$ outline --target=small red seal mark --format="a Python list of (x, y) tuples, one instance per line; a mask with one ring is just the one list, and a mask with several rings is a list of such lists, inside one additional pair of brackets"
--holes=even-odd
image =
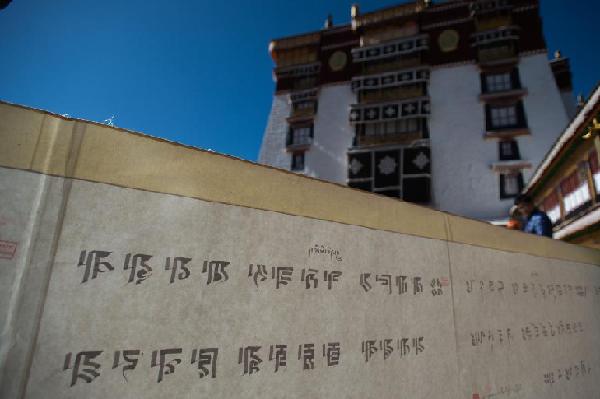
[(440, 280), (442, 286), (447, 286), (449, 285), (449, 281), (448, 277), (442, 277)]
[(16, 252), (18, 243), (9, 241), (6, 241), (0, 240), (0, 259), (12, 259), (14, 256)]
[(480, 399), (480, 395), (477, 393), (473, 393), (472, 398), (473, 399)]

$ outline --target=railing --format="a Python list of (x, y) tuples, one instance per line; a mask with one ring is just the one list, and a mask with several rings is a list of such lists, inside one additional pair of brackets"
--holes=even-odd
[(472, 3), (470, 7), (472, 12), (475, 16), (498, 11), (511, 9), (511, 6), (509, 0), (479, 0)]
[(507, 27), (503, 27), (491, 30), (474, 33), (472, 36), (474, 42), (471, 46), (479, 46), (486, 45), (509, 40), (519, 40), (519, 32), (520, 28), (516, 26), (509, 26)]

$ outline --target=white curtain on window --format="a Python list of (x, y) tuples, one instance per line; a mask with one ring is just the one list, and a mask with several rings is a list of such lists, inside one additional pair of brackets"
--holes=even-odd
[(590, 200), (589, 190), (587, 184), (583, 183), (585, 184), (580, 185), (576, 190), (570, 193), (564, 197), (565, 210), (567, 214), (568, 213), (574, 210), (586, 202)]
[(552, 223), (556, 223), (560, 218), (560, 205), (556, 205), (556, 206), (549, 210), (547, 213), (548, 216), (552, 222)]

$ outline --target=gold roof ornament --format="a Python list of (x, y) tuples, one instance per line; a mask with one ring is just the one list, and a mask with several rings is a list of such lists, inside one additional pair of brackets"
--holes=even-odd
[(328, 14), (328, 15), (324, 23), (324, 29), (330, 29), (333, 25), (333, 19), (332, 14)]

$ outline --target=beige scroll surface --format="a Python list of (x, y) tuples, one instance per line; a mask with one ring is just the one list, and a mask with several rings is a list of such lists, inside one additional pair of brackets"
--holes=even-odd
[(168, 397), (468, 398), (517, 397), (530, 398), (595, 397), (600, 390), (598, 383), (600, 319), (600, 257), (597, 252), (504, 230), (430, 210), (126, 132), (7, 105), (0, 105), (0, 135), (12, 150), (0, 149), (0, 194), (2, 198), (0, 241), (16, 243), (14, 256), (0, 258), (0, 313), (2, 324), (0, 396), (35, 398), (157, 398)]

